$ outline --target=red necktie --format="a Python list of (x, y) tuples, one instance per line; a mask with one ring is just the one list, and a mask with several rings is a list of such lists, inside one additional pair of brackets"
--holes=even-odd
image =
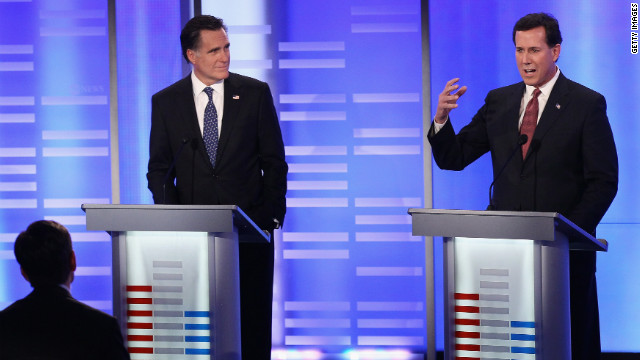
[(539, 108), (538, 97), (541, 92), (540, 90), (536, 88), (533, 93), (532, 97), (528, 103), (526, 107), (525, 112), (520, 129), (520, 134), (527, 134), (527, 142), (522, 145), (522, 153), (523, 159), (525, 158), (535, 131), (537, 125), (538, 115)]

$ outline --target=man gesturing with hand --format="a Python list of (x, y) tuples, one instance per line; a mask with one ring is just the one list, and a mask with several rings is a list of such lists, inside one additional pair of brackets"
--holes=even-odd
[[(618, 165), (616, 148), (606, 111), (606, 101), (602, 95), (566, 78), (556, 65), (561, 49), (562, 38), (557, 20), (548, 13), (527, 14), (515, 24), (512, 35), (515, 48), (516, 65), (523, 81), (493, 90), (487, 94), (484, 104), (469, 123), (456, 135), (448, 114), (458, 106), (458, 100), (467, 90), (466, 86), (459, 87), (457, 78), (449, 81), (440, 95), (434, 121), (428, 133), (435, 161), (440, 168), (450, 170), (461, 170), (487, 152), (491, 153), (495, 187), (492, 202), (496, 210), (559, 212), (586, 231), (595, 235), (595, 230), (617, 193), (618, 179)], [(572, 355), (574, 359), (600, 359), (600, 346), (598, 308), (595, 276), (596, 256), (594, 252), (571, 251), (570, 255)]]

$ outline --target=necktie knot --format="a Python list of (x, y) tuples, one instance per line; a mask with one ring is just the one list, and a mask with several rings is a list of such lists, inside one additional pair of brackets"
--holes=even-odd
[(211, 100), (212, 100), (213, 89), (210, 87), (205, 87), (203, 91), (206, 93), (210, 101)]
[(532, 95), (535, 99), (536, 98), (541, 94), (541, 90), (537, 89), (539, 88), (534, 88), (536, 89), (534, 90)]

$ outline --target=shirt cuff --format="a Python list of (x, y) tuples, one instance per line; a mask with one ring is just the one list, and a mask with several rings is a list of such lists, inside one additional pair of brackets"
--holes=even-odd
[(433, 125), (433, 135), (437, 134), (445, 125), (448, 120), (449, 120), (447, 116), (447, 120), (443, 123), (442, 124), (435, 122), (435, 120), (434, 118)]

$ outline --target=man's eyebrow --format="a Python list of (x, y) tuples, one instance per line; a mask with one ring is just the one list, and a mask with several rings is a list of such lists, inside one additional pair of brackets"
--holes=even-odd
[(230, 47), (230, 43), (227, 43), (226, 45), (222, 47), (217, 47), (209, 50), (207, 53), (210, 53), (215, 52), (220, 50), (224, 47), (224, 48), (228, 48)]

